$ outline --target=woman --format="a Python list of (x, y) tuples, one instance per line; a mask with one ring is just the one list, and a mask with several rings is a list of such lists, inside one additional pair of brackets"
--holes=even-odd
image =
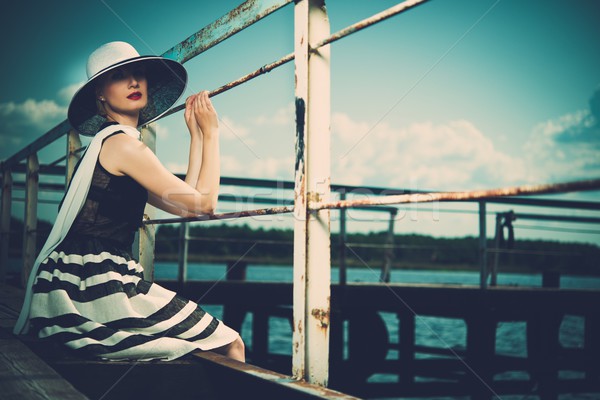
[(24, 305), (14, 330), (15, 334), (26, 333), (32, 327), (41, 338), (53, 339), (87, 355), (113, 360), (126, 359), (144, 360), (161, 359), (171, 360), (198, 350), (212, 350), (244, 362), (244, 345), (238, 333), (210, 315), (197, 305), (156, 284), (143, 280), (143, 267), (132, 259), (131, 248), (135, 232), (141, 223), (146, 202), (169, 212), (183, 216), (213, 213), (217, 202), (220, 176), (218, 118), (206, 91), (189, 97), (186, 102), (185, 120), (191, 136), (189, 164), (185, 183), (165, 169), (153, 153), (139, 139), (138, 127), (159, 118), (175, 103), (185, 89), (187, 75), (183, 66), (175, 61), (153, 56), (140, 56), (132, 46), (123, 42), (112, 42), (100, 47), (90, 55), (87, 66), (88, 82), (73, 96), (68, 113), (69, 122), (81, 133), (94, 136), (72, 179), (49, 238), (37, 259), (30, 276)]

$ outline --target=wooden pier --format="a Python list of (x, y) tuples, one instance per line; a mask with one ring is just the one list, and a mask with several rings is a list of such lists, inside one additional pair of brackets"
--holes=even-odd
[[(330, 387), (355, 395), (372, 398), (383, 397), (466, 396), (491, 399), (498, 395), (536, 395), (543, 399), (554, 399), (565, 393), (600, 393), (600, 310), (589, 305), (600, 305), (600, 291), (550, 288), (496, 287), (483, 290), (478, 286), (448, 285), (350, 283), (345, 285), (332, 285)], [(253, 340), (247, 344), (249, 357), (257, 364), (284, 373), (290, 373), (291, 358), (268, 352), (269, 320), (273, 318), (291, 318), (292, 284), (279, 283), (222, 281), (218, 282), (189, 282), (182, 284), (162, 280), (161, 284), (190, 298), (202, 298), (203, 304), (221, 304), (225, 306), (225, 321), (238, 330), (246, 313), (253, 314)], [(422, 346), (415, 342), (415, 320), (424, 315), (463, 320), (466, 326), (465, 349)], [(497, 324), (508, 321), (525, 323), (527, 356), (521, 357), (496, 354)], [(584, 345), (580, 348), (565, 348), (560, 344), (559, 333), (561, 321), (567, 314), (584, 318)], [(392, 339), (380, 316), (381, 312), (397, 314), (399, 336)], [(375, 374), (396, 375), (395, 382), (374, 382), (368, 379)], [(501, 374), (518, 370), (526, 375), (526, 379), (502, 379)], [(578, 378), (564, 378), (563, 371), (573, 371)], [(348, 354), (344, 357), (344, 345)]]

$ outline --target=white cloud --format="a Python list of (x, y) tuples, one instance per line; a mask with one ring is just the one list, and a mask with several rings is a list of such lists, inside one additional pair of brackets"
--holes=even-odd
[(334, 182), (338, 183), (376, 185), (391, 187), (423, 188), (437, 190), (454, 190), (481, 187), (491, 187), (508, 184), (520, 183), (528, 179), (523, 161), (503, 153), (495, 148), (493, 142), (468, 121), (461, 120), (440, 124), (434, 124), (430, 122), (415, 123), (405, 128), (394, 128), (385, 123), (380, 123), (370, 132), (372, 125), (362, 121), (355, 121), (348, 115), (335, 112), (332, 116), (332, 128), (334, 148), (332, 155), (332, 177)]
[(220, 132), (223, 138), (228, 140), (235, 139), (246, 138), (248, 135), (248, 129), (245, 127), (237, 123), (233, 120), (226, 116), (220, 117)]
[(261, 115), (256, 117), (253, 121), (254, 124), (258, 126), (272, 125), (273, 126), (284, 126), (293, 124), (295, 120), (295, 109), (293, 103), (289, 103), (287, 106), (279, 108), (274, 114), (270, 115)]
[(535, 174), (543, 180), (549, 182), (581, 179), (596, 178), (600, 176), (600, 126), (593, 116), (586, 109), (567, 114), (552, 120), (545, 121), (535, 126), (530, 137), (526, 142), (524, 147), (528, 155), (528, 163)]
[(58, 92), (59, 99), (65, 104), (69, 104), (74, 94), (82, 87), (85, 82), (86, 81), (82, 81), (77, 83), (76, 83), (63, 88)]
[(294, 156), (280, 157), (269, 157), (261, 159), (254, 159), (249, 162), (244, 162), (240, 161), (239, 157), (228, 155), (221, 155), (221, 167), (222, 175), (227, 176), (238, 176), (269, 179), (293, 179)]
[(231, 155), (222, 154), (220, 158), (221, 160), (221, 171), (222, 175), (227, 176), (245, 176), (246, 172), (245, 171), (245, 167), (240, 161), (238, 157)]
[(32, 99), (28, 99), (21, 103), (10, 102), (0, 103), (0, 159), (3, 159), (11, 155), (50, 129), (63, 120), (66, 116), (66, 107), (61, 106), (52, 100), (43, 100), (39, 101)]
[(21, 103), (10, 102), (4, 103), (0, 103), (0, 116), (4, 119), (8, 120), (15, 125), (33, 125), (37, 127), (46, 128), (50, 129), (49, 123), (56, 122), (66, 116), (66, 107), (58, 105), (55, 101), (49, 100), (45, 100), (37, 101), (33, 99), (28, 99)]
[(163, 123), (157, 122), (153, 123), (155, 124), (151, 124), (155, 130), (157, 139), (161, 139), (163, 140), (168, 139), (170, 135), (170, 131), (168, 127)]
[(173, 162), (168, 162), (164, 164), (168, 171), (169, 170), (171, 173), (176, 174), (185, 174), (187, 171), (187, 163)]

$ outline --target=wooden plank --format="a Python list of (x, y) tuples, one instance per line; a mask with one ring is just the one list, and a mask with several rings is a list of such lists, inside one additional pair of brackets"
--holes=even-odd
[(26, 346), (15, 338), (6, 338), (4, 333), (0, 339), (0, 385), (2, 389), (0, 395), (1, 399), (41, 399), (84, 400), (88, 398), (78, 391), (38, 357)]
[(12, 197), (12, 175), (10, 170), (8, 168), (2, 172), (2, 188), (0, 216), (0, 283), (4, 282), (6, 278), (6, 273), (8, 261), (8, 257), (10, 236), (10, 226)]
[(23, 260), (23, 267), (21, 273), (21, 283), (23, 287), (27, 286), (28, 279), (36, 258), (37, 251), (36, 247), (37, 237), (37, 219), (38, 197), (39, 169), (39, 165), (37, 153), (28, 155), (26, 181), (25, 204), (22, 256)]
[[(75, 385), (77, 389), (92, 399), (114, 400), (131, 399), (175, 399), (179, 400), (196, 399), (226, 399), (220, 395), (220, 388), (210, 380), (203, 366), (194, 360), (188, 358), (170, 361), (135, 362), (115, 361), (111, 362), (79, 359), (55, 351), (51, 352), (38, 345), (37, 352), (59, 373)], [(231, 382), (227, 384), (234, 386)]]
[[(293, 400), (310, 399), (341, 399), (348, 400), (357, 399), (356, 397), (303, 381), (294, 379), (290, 376), (284, 375), (249, 364), (240, 362), (212, 352), (200, 352), (193, 354), (211, 377), (211, 382), (221, 388), (220, 392), (224, 399), (244, 398), (252, 394), (261, 394), (256, 398)], [(235, 381), (235, 385), (230, 384)]]

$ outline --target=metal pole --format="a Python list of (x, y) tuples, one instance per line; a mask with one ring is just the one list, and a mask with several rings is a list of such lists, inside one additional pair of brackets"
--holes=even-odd
[[(141, 224), (137, 237), (137, 249), (139, 257), (139, 262), (142, 266), (144, 270), (144, 280), (153, 281), (154, 277), (154, 260), (155, 238), (155, 225)], [(149, 125), (142, 128), (141, 133), (142, 142), (148, 146), (153, 152), (156, 152), (156, 131), (153, 125)], [(148, 220), (154, 218), (155, 209), (147, 203), (144, 212), (144, 220)]]
[(0, 215), (0, 283), (4, 282), (6, 278), (6, 273), (8, 265), (8, 257), (10, 237), (11, 202), (12, 192), (12, 177), (10, 169), (3, 170), (2, 191), (2, 199)]
[(189, 243), (189, 223), (184, 222), (180, 224), (179, 231), (179, 246), (178, 269), (178, 281), (180, 285), (185, 284), (187, 277), (187, 263)]
[(389, 246), (385, 249), (384, 264), (381, 273), (380, 280), (383, 282), (390, 282), (391, 274), (392, 261), (394, 256), (394, 250), (393, 246), (394, 242), (394, 224), (397, 211), (390, 212), (390, 217), (387, 237), (386, 244)]
[(39, 182), (39, 164), (36, 152), (28, 156), (27, 165), (26, 182), (25, 205), (23, 240), (23, 267), (21, 277), (21, 283), (23, 287), (26, 287), (28, 279), (36, 257), (37, 219), (38, 186)]
[(480, 286), (483, 290), (487, 288), (487, 277), (488, 273), (487, 268), (487, 254), (486, 231), (486, 205), (485, 201), (480, 201), (479, 204), (479, 254), (480, 278)]
[(69, 183), (71, 180), (75, 170), (75, 167), (81, 156), (77, 151), (82, 146), (79, 134), (75, 130), (71, 129), (67, 135), (67, 150), (65, 178), (65, 188), (67, 188)]
[(494, 257), (494, 262), (492, 266), (490, 286), (497, 286), (497, 272), (499, 263), (500, 251), (498, 251), (500, 248), (500, 242), (503, 228), (502, 225), (502, 214), (497, 214), (496, 217), (495, 235), (494, 246), (496, 250)]
[[(600, 179), (594, 179), (590, 180), (577, 181), (553, 184), (529, 185), (500, 188), (496, 189), (459, 192), (441, 192), (421, 193), (397, 195), (390, 195), (378, 197), (370, 197), (366, 199), (357, 199), (341, 201), (335, 201), (327, 202), (310, 199), (309, 208), (312, 211), (325, 209), (354, 207), (361, 206), (384, 205), (412, 203), (419, 203), (443, 201), (485, 201), (500, 202), (500, 197), (509, 196), (558, 193), (563, 193), (579, 191), (588, 191), (600, 189)], [(508, 200), (513, 204), (533, 204), (531, 200), (519, 198)], [(544, 200), (545, 204), (550, 205), (550, 201)], [(558, 204), (565, 204), (564, 200)], [(535, 199), (538, 205), (539, 199)]]
[(330, 196), (330, 88), (329, 47), (325, 46), (312, 54), (309, 46), (329, 36), (329, 25), (324, 0), (304, 0), (295, 2), (296, 151), (294, 203), (294, 297), (293, 374), (296, 379), (304, 379), (310, 383), (326, 386), (328, 381), (330, 308), (330, 212), (308, 212), (307, 205), (309, 201), (326, 201)]
[[(345, 285), (347, 282), (346, 250), (346, 243), (347, 239), (346, 228), (346, 209), (339, 209), (340, 217), (340, 222), (339, 245), (339, 281), (340, 285)], [(339, 195), (340, 200), (346, 200), (346, 195), (345, 191), (341, 191)]]

